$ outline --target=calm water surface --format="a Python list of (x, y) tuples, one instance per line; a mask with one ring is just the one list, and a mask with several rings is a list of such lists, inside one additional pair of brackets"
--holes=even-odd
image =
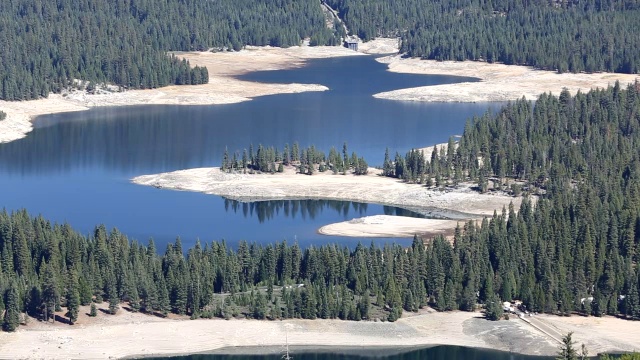
[(370, 56), (315, 60), (300, 69), (254, 73), (242, 77), (251, 81), (318, 83), (328, 86), (331, 91), (268, 96), (238, 104), (211, 106), (142, 106), (92, 109), (84, 112), (43, 116), (37, 119), (34, 131), (24, 139), (0, 146), (0, 206), (12, 210), (24, 208), (58, 222), (68, 222), (77, 229), (89, 233), (97, 223), (104, 223), (142, 241), (154, 236), (159, 249), (179, 235), (187, 247), (198, 238), (204, 241), (225, 239), (232, 245), (241, 239), (260, 242), (282, 240), (297, 241), (302, 245), (336, 242), (353, 246), (358, 240), (322, 236), (315, 233), (317, 228), (326, 224), (362, 216), (397, 212), (401, 210), (373, 204), (335, 203), (307, 201), (256, 205), (234, 204), (215, 196), (150, 188), (131, 184), (128, 180), (134, 176), (189, 168), (219, 165), (224, 148), (241, 150), (251, 143), (278, 147), (298, 141), (301, 146), (314, 145), (326, 151), (333, 145), (340, 149), (344, 141), (348, 143), (349, 150), (364, 156), (371, 165), (382, 164), (385, 147), (403, 153), (410, 149), (446, 141), (450, 135), (461, 134), (467, 118), (487, 112), (488, 104), (413, 103), (374, 99), (371, 94), (400, 88), (468, 81), (473, 79), (444, 76), (425, 76), (390, 73)]
[[(343, 354), (321, 353), (292, 353), (291, 356), (296, 360), (364, 360), (368, 359), (389, 360), (547, 360), (554, 359), (554, 357), (532, 356), (482, 349), (469, 348), (456, 346), (438, 346), (429, 348), (416, 350), (412, 350), (392, 355), (363, 355)], [(168, 359), (175, 360), (277, 360), (282, 359), (282, 355), (273, 354), (275, 355), (196, 355), (162, 358), (154, 358), (157, 360), (164, 360)], [(379, 353), (384, 354), (385, 350)]]

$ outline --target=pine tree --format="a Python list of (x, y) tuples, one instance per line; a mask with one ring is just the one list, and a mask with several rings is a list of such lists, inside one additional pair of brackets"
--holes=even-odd
[(20, 323), (20, 313), (19, 298), (17, 290), (14, 283), (9, 288), (6, 293), (5, 309), (6, 309), (4, 316), (3, 323), (3, 329), (6, 331), (11, 332), (15, 331), (18, 327)]
[(117, 293), (116, 289), (114, 285), (109, 286), (108, 297), (109, 307), (108, 307), (110, 315), (115, 315), (119, 309), (120, 298), (119, 297)]
[(389, 150), (390, 149), (386, 148), (384, 157), (383, 168), (383, 174), (384, 176), (393, 177), (394, 175), (392, 162), (390, 160), (389, 154)]
[(66, 298), (67, 315), (69, 318), (69, 320), (72, 325), (77, 321), (80, 303), (80, 298), (78, 280), (77, 275), (73, 269), (68, 276), (68, 281), (67, 285)]
[(485, 317), (489, 320), (495, 321), (500, 319), (503, 315), (503, 311), (502, 304), (500, 300), (495, 294), (491, 294), (487, 300), (485, 310)]
[(364, 294), (361, 296), (360, 301), (358, 306), (359, 314), (361, 319), (365, 320), (369, 319), (370, 305), (370, 295), (368, 290), (366, 290)]
[(170, 309), (170, 304), (169, 295), (166, 286), (163, 281), (162, 282), (158, 284), (158, 301), (159, 299), (157, 311), (158, 310), (165, 317), (167, 316)]
[(229, 155), (227, 147), (226, 146), (224, 152), (223, 156), (222, 163), (221, 167), (222, 171), (229, 171), (231, 167), (230, 162)]
[(345, 173), (345, 175), (347, 171), (350, 167), (348, 153), (347, 147), (347, 143), (345, 142), (343, 145), (343, 151), (342, 149), (343, 157), (343, 173)]
[(129, 304), (132, 312), (136, 312), (140, 311), (141, 306), (140, 303), (140, 299), (138, 291), (136, 286), (132, 286), (129, 296)]
[(560, 350), (555, 360), (578, 360), (578, 355), (577, 351), (574, 347), (575, 343), (572, 339), (573, 332), (569, 332), (567, 335), (562, 338), (562, 345), (560, 346)]
[(78, 281), (79, 291), (80, 300), (80, 304), (84, 306), (89, 305), (92, 301), (92, 291), (90, 286), (84, 276), (81, 276)]
[(96, 317), (97, 315), (97, 308), (95, 304), (96, 303), (91, 303), (89, 316), (92, 317)]
[(51, 264), (44, 263), (44, 270), (42, 292), (42, 301), (44, 302), (45, 320), (46, 322), (50, 319), (55, 319), (55, 311), (57, 307), (59, 307), (60, 296), (60, 292), (58, 288), (56, 277)]
[(26, 276), (31, 270), (30, 255), (25, 234), (21, 227), (17, 226), (14, 228), (13, 241), (14, 257), (15, 257), (14, 261), (15, 269), (19, 275)]

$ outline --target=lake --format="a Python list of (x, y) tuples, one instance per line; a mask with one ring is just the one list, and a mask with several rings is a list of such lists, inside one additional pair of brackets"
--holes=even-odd
[[(297, 241), (302, 245), (336, 243), (354, 247), (358, 239), (322, 236), (316, 233), (317, 227), (362, 216), (402, 212), (402, 210), (374, 204), (336, 203), (305, 201), (250, 205), (231, 203), (217, 196), (157, 189), (130, 184), (129, 179), (138, 175), (219, 165), (225, 148), (241, 151), (250, 144), (281, 147), (286, 143), (299, 142), (301, 146), (313, 145), (327, 152), (332, 145), (340, 150), (344, 142), (372, 165), (381, 165), (386, 146), (392, 154), (447, 141), (450, 135), (461, 134), (467, 119), (502, 104), (418, 103), (374, 99), (371, 94), (401, 88), (476, 80), (468, 78), (390, 73), (370, 55), (309, 61), (308, 66), (298, 69), (253, 73), (241, 77), (251, 81), (318, 83), (329, 87), (330, 91), (266, 96), (244, 103), (210, 106), (144, 106), (97, 108), (82, 112), (41, 116), (34, 123), (34, 130), (26, 138), (0, 146), (0, 206), (10, 210), (23, 208), (57, 222), (68, 222), (79, 231), (90, 233), (96, 224), (103, 223), (143, 242), (153, 236), (160, 252), (179, 235), (187, 248), (197, 240), (208, 241), (224, 239), (232, 246), (241, 240), (264, 243), (283, 240)], [(409, 239), (380, 239), (374, 241), (396, 241), (408, 245)], [(372, 239), (359, 239), (368, 244)]]
[[(291, 357), (295, 360), (365, 360), (369, 359), (388, 360), (449, 360), (453, 359), (466, 360), (550, 360), (556, 357), (534, 356), (513, 353), (490, 350), (447, 345), (420, 349), (410, 349), (406, 350), (398, 349), (356, 350), (352, 349), (337, 353), (325, 352), (292, 352)], [(195, 355), (157, 358), (151, 358), (157, 360), (278, 360), (282, 359), (282, 354), (262, 355), (247, 355), (199, 354)]]

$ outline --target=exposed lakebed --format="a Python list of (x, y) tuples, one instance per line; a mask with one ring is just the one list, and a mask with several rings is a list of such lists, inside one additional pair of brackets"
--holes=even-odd
[[(446, 141), (450, 135), (461, 133), (468, 118), (487, 112), (488, 104), (398, 102), (373, 98), (371, 94), (401, 88), (468, 81), (474, 79), (445, 76), (427, 76), (392, 73), (370, 55), (308, 61), (308, 66), (298, 69), (262, 72), (245, 75), (244, 80), (287, 83), (316, 83), (328, 86), (330, 91), (267, 96), (243, 103), (211, 106), (141, 106), (93, 109), (82, 112), (42, 116), (35, 120), (35, 129), (26, 138), (0, 146), (0, 205), (8, 210), (24, 208), (58, 222), (68, 222), (76, 229), (89, 233), (98, 222), (113, 227), (143, 242), (153, 236), (159, 249), (179, 235), (187, 247), (198, 238), (205, 241), (225, 239), (232, 245), (241, 239), (263, 243), (284, 240), (297, 241), (302, 245), (329, 243), (355, 244), (358, 240), (323, 236), (316, 233), (319, 226), (363, 216), (394, 213), (401, 210), (374, 204), (336, 203), (309, 201), (256, 205), (233, 204), (221, 198), (202, 194), (168, 191), (134, 185), (128, 181), (134, 176), (197, 167), (218, 165), (225, 148), (241, 150), (251, 143), (279, 147), (297, 140), (301, 146), (314, 145), (326, 151), (332, 146), (341, 147), (344, 142), (372, 165), (381, 164), (385, 147), (403, 153), (409, 149)], [(294, 207), (300, 211), (285, 211)]]

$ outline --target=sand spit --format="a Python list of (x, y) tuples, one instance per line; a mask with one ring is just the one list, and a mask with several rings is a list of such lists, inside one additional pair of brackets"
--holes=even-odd
[(459, 221), (455, 220), (448, 220), (416, 218), (401, 216), (375, 215), (332, 224), (321, 227), (318, 231), (321, 234), (326, 235), (356, 237), (412, 237), (416, 235), (429, 238), (438, 234), (447, 235), (451, 235)]
[[(186, 354), (213, 351), (220, 353), (247, 353), (267, 353), (280, 353), (285, 342), (285, 334), (295, 355), (296, 349), (331, 348), (369, 349), (374, 346), (399, 347), (440, 345), (444, 344), (493, 349), (535, 355), (555, 355), (558, 344), (548, 336), (521, 320), (514, 318), (508, 321), (489, 322), (483, 319), (480, 313), (457, 312), (439, 313), (427, 308), (417, 313), (405, 313), (401, 319), (394, 323), (368, 321), (354, 322), (335, 320), (287, 320), (283, 321), (251, 320), (195, 320), (173, 315), (168, 319), (120, 310), (115, 316), (99, 311), (96, 319), (87, 316), (89, 308), (81, 307), (79, 320), (72, 326), (60, 323), (46, 324), (32, 319), (27, 326), (21, 326), (17, 332), (11, 333), (0, 332), (0, 359), (98, 359)], [(591, 354), (607, 351), (632, 351), (638, 349), (637, 339), (640, 334), (640, 323), (611, 318), (596, 318), (540, 316), (540, 320), (551, 326), (575, 330), (574, 341), (586, 344)], [(103, 302), (97, 307), (106, 311), (108, 304)]]
[(492, 215), (495, 209), (501, 209), (513, 201), (515, 208), (519, 207), (521, 199), (503, 194), (481, 194), (471, 189), (474, 184), (463, 184), (455, 188), (448, 188), (444, 190), (432, 190), (418, 184), (408, 184), (396, 179), (380, 176), (381, 169), (369, 168), (369, 174), (363, 176), (332, 174), (331, 172), (317, 173), (311, 176), (296, 174), (294, 167), (287, 167), (284, 173), (268, 174), (245, 174), (237, 173), (231, 174), (223, 172), (218, 168), (197, 168), (153, 175), (145, 175), (132, 178), (133, 183), (167, 189), (191, 191), (217, 195), (241, 201), (299, 199), (315, 199), (338, 200), (374, 203), (410, 208), (415, 210), (438, 208), (477, 216)]
[(518, 209), (522, 199), (513, 197), (503, 193), (481, 194), (472, 189), (473, 184), (469, 183), (462, 184), (458, 187), (441, 190), (428, 189), (418, 184), (408, 184), (396, 179), (380, 176), (380, 170), (371, 168), (368, 175), (362, 176), (333, 174), (329, 172), (306, 175), (296, 174), (294, 167), (287, 167), (284, 173), (268, 174), (231, 174), (223, 172), (218, 168), (197, 168), (153, 175), (144, 175), (133, 178), (132, 183), (166, 189), (201, 192), (241, 201), (251, 201), (311, 199), (339, 200), (372, 203), (401, 207), (432, 216), (445, 217), (456, 220), (431, 220), (419, 218), (396, 216), (367, 217), (325, 226), (318, 231), (322, 234), (340, 236), (365, 237), (412, 237), (416, 234), (429, 236), (438, 234), (451, 235), (458, 222), (493, 215), (494, 211), (500, 211), (511, 203)]
[(250, 72), (301, 67), (308, 59), (359, 55), (363, 54), (340, 47), (314, 47), (302, 46), (288, 48), (252, 47), (236, 52), (200, 52), (176, 53), (177, 56), (188, 59), (192, 65), (205, 66), (209, 69), (210, 80), (208, 84), (189, 86), (170, 86), (156, 89), (144, 90), (117, 91), (101, 90), (95, 94), (74, 90), (59, 94), (53, 94), (45, 99), (17, 102), (0, 101), (0, 109), (8, 114), (7, 119), (0, 121), (0, 143), (9, 142), (22, 138), (32, 130), (31, 119), (39, 115), (86, 110), (92, 107), (103, 106), (148, 105), (207, 105), (235, 103), (249, 100), (255, 97), (267, 95), (329, 90), (326, 86), (315, 84), (270, 84), (239, 80), (232, 77)]
[(421, 60), (416, 58), (408, 59), (402, 58), (399, 54), (376, 59), (388, 65), (391, 72), (433, 75), (437, 74), (480, 78), (480, 82), (469, 82), (402, 89), (375, 94), (374, 97), (384, 99), (409, 101), (446, 102), (479, 102), (510, 101), (525, 97), (529, 100), (534, 100), (541, 94), (550, 92), (557, 95), (566, 87), (572, 94), (578, 91), (586, 92), (593, 88), (604, 88), (618, 81), (624, 85), (633, 82), (640, 77), (636, 74), (599, 73), (587, 74), (583, 73), (575, 74), (567, 73), (561, 74), (551, 71), (536, 70), (531, 67), (499, 64), (491, 64), (484, 62), (465, 61), (461, 62), (447, 61)]

